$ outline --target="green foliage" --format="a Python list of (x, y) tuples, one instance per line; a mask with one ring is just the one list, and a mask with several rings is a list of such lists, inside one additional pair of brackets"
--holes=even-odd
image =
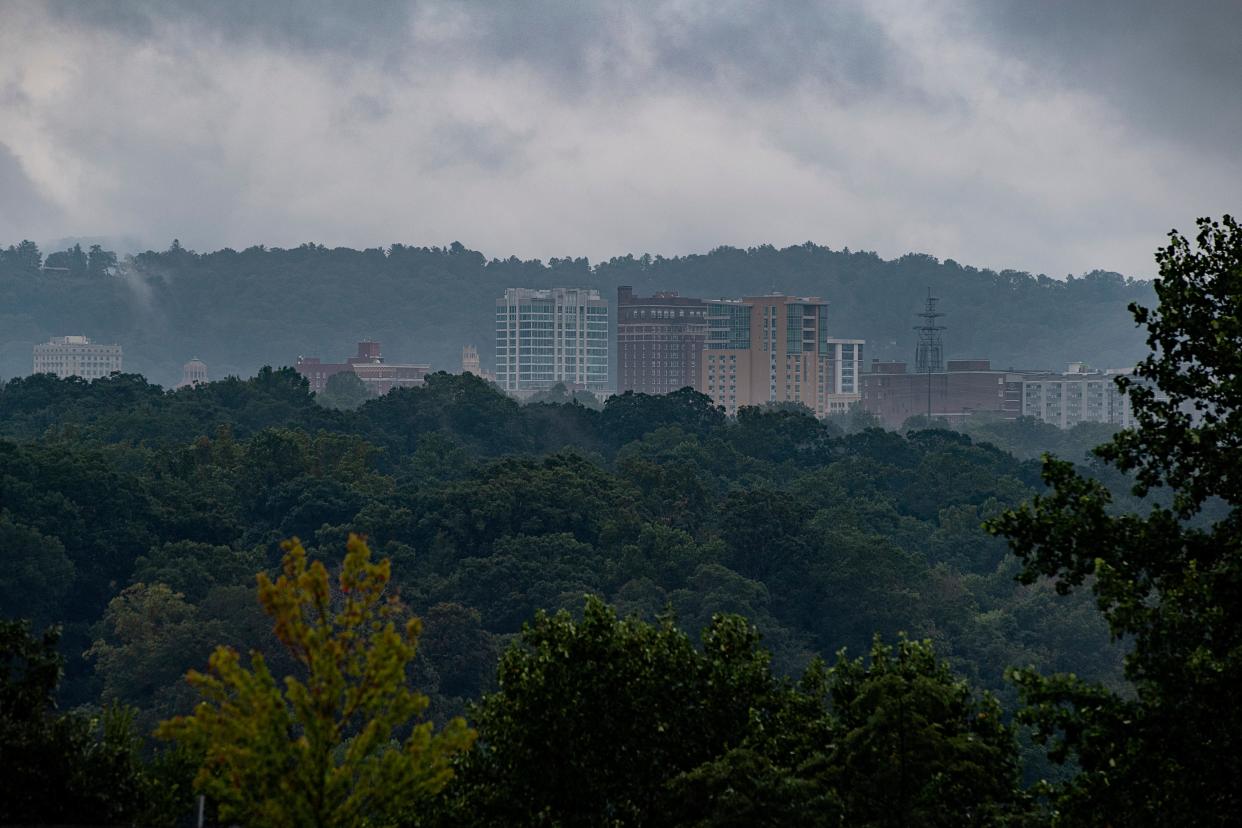
[[(0, 523), (13, 564), (0, 573), (8, 613), (66, 623), (67, 676), (61, 698), (69, 703), (95, 702), (105, 686), (115, 699), (141, 708), (141, 723), (187, 711), (183, 687), (127, 677), (105, 659), (82, 660), (93, 647), (139, 648), (155, 677), (179, 674), (206, 650), (158, 644), (202, 626), (221, 642), (277, 658), (269, 632), (246, 596), (251, 572), (279, 564), (276, 542), (291, 535), (312, 539), (309, 552), (326, 554), (356, 531), (377, 539), (395, 562), (401, 592), (423, 614), (439, 603), (477, 611), (481, 637), (512, 635), (538, 610), (572, 607), (589, 591), (652, 619), (671, 604), (692, 630), (704, 627), (716, 612), (742, 612), (761, 629), (781, 673), (795, 674), (816, 654), (868, 649), (873, 633), (931, 636), (954, 667), (1003, 695), (1002, 671), (1015, 663), (1070, 670), (1116, 682), (1117, 659), (1098, 644), (1107, 631), (1087, 613), (1033, 613), (1003, 568), (1004, 544), (981, 532), (979, 522), (1023, 501), (1039, 483), (1036, 467), (947, 431), (902, 435), (870, 429), (843, 437), (799, 411), (754, 409), (727, 421), (691, 391), (663, 398), (629, 395), (602, 413), (574, 404), (518, 405), (476, 377), (434, 374), (423, 388), (401, 389), (347, 413), (318, 406), (302, 381), (288, 372), (267, 371), (249, 380), (224, 380), (166, 395), (132, 375), (94, 383), (30, 377), (0, 387), (0, 425), (19, 442), (0, 441)], [(490, 684), (490, 671), (454, 665), (454, 655), (432, 647), (420, 661), (421, 681), (437, 714), (459, 711)], [(191, 622), (121, 628), (108, 620), (109, 602), (136, 583), (181, 594)], [(618, 423), (639, 436), (618, 447)]]
[(339, 410), (354, 410), (369, 398), (370, 394), (363, 381), (352, 371), (341, 371), (329, 377), (324, 392), (317, 397), (318, 402), (328, 408)]
[(1141, 513), (1118, 513), (1109, 489), (1062, 461), (1045, 460), (1044, 477), (1052, 492), (992, 522), (993, 531), (1006, 535), (1023, 561), (1022, 580), (1054, 578), (1061, 593), (1089, 586), (1114, 636), (1130, 643), (1124, 671), (1133, 688), (1125, 694), (1066, 674), (1046, 676), (1032, 669), (1014, 675), (1027, 706), (1021, 713), (1053, 747), (1053, 758), (1072, 758), (1082, 770), (1071, 781), (1048, 791), (1065, 822), (1077, 824), (1224, 824), (1233, 820), (1242, 804), (1242, 718), (1234, 697), (1242, 675), (1240, 650), (1242, 555), (1238, 545), (1242, 490), (1237, 481), (1242, 421), (1242, 227), (1228, 216), (1217, 222), (1201, 219), (1195, 246), (1175, 231), (1159, 253), (1158, 309), (1132, 307), (1136, 320), (1147, 328), (1152, 354), (1136, 368), (1136, 379), (1124, 381), (1139, 424), (1095, 451), (1104, 462), (1135, 477), (1133, 495), (1164, 494)]
[[(82, 713), (55, 714), (53, 696), (61, 674), (61, 660), (56, 651), (59, 632), (54, 628), (35, 638), (25, 622), (0, 621), (0, 768), (0, 824), (112, 824), (165, 822), (169, 815), (151, 807), (158, 796), (156, 787), (144, 772), (139, 756), (140, 742), (133, 729), (132, 712), (111, 705), (95, 716)], [(176, 806), (181, 803), (164, 791), (163, 804)]]
[(220, 646), (210, 658), (210, 674), (191, 671), (189, 681), (204, 697), (192, 716), (167, 720), (157, 731), (161, 738), (178, 740), (205, 756), (194, 785), (219, 804), (221, 816), (250, 824), (347, 826), (396, 823), (418, 799), (437, 792), (451, 777), (448, 759), (471, 743), (474, 734), (457, 718), (436, 734), (430, 721), (416, 724), (400, 745), (394, 741), (426, 708), (427, 698), (407, 686), (407, 666), (414, 657), (421, 624), (413, 617), (398, 627), (400, 607), (394, 596), (385, 596), (391, 570), (387, 559), (374, 564), (364, 540), (352, 536), (334, 597), (326, 568), (318, 562), (307, 565), (306, 552), (296, 540), (285, 544), (283, 573), (275, 582), (259, 573), (259, 602), (275, 623), (276, 635), (304, 670), (305, 680), (288, 675), (281, 690), (261, 653), (251, 652), (251, 668), (243, 667), (236, 650)]
[(955, 677), (946, 663), (937, 659), (930, 643), (900, 638), (895, 648), (876, 641), (871, 650), (869, 663), (840, 657), (828, 675), (828, 689), (837, 732), (824, 771), (843, 801), (849, 825), (902, 826), (996, 825), (1022, 808), (1017, 791), (1017, 750), (1012, 734), (1003, 723), (1000, 704), (988, 694), (977, 696), (965, 682)]
[(450, 821), (517, 824), (653, 824), (677, 800), (664, 789), (667, 780), (720, 754), (771, 723), (783, 702), (783, 689), (770, 672), (767, 655), (757, 648), (758, 633), (738, 617), (718, 617), (705, 633), (701, 652), (667, 619), (656, 625), (620, 618), (599, 599), (588, 598), (579, 621), (563, 611), (555, 615), (540, 612), (500, 660), (498, 692), (486, 696), (476, 712), (483, 747), (470, 756), (455, 792), (460, 809)]
[(482, 740), (466, 759), (436, 818), (445, 824), (806, 825), (993, 825), (1025, 814), (1026, 801), (1017, 791), (1017, 750), (995, 698), (972, 689), (935, 656), (930, 644), (901, 638), (895, 649), (875, 642), (869, 663), (842, 657), (830, 671), (815, 663), (796, 686), (775, 676), (755, 630), (738, 616), (714, 616), (699, 649), (665, 617), (654, 624), (621, 617), (597, 598), (588, 597), (579, 620), (567, 613), (538, 614), (501, 658), (498, 691), (486, 696), (476, 710)]

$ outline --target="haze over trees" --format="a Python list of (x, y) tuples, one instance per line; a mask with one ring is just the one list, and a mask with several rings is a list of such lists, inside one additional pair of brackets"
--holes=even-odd
[[(322, 407), (289, 369), (168, 392), (132, 374), (87, 383), (37, 375), (0, 387), (0, 589), (6, 614), (33, 621), (0, 626), (1, 758), (66, 773), (63, 822), (106, 806), (119, 822), (171, 823), (185, 809), (194, 776), (205, 790), (229, 760), (212, 705), (250, 697), (275, 726), (261, 749), (283, 757), (327, 732), (311, 753), (363, 786), (347, 757), (393, 757), (412, 735), (395, 720), (350, 727), (327, 702), (364, 687), (395, 693), (402, 713), (426, 712), (435, 729), (464, 714), (480, 736), (467, 751), (464, 724), (448, 725), (444, 772), (419, 796), (374, 807), (384, 824), (955, 825), (1227, 824), (1237, 813), (1239, 660), (1237, 434), (1241, 432), (1242, 227), (1227, 217), (1160, 250), (1159, 307), (1134, 309), (1152, 349), (1138, 373), (1169, 396), (1131, 386), (1140, 428), (1116, 434), (1090, 458), (1027, 460), (955, 431), (847, 430), (790, 408), (748, 409), (730, 420), (698, 393), (613, 396), (597, 411), (573, 400), (520, 406), (475, 377), (440, 374), (347, 411)], [(3, 820), (28, 820), (48, 793), (34, 781)], [(299, 705), (299, 686), (324, 691), (312, 717), (282, 718)], [(184, 737), (180, 752), (140, 744), (160, 720), (165, 734)], [(1039, 439), (1021, 422), (988, 428), (1024, 447)], [(219, 684), (181, 679), (214, 653)], [(282, 694), (262, 674), (295, 676), (307, 671)], [(249, 673), (229, 653), (260, 652)], [(351, 650), (367, 629), (380, 645)]]
[(367, 337), (381, 341), (388, 359), (427, 362), (441, 370), (458, 370), (462, 345), (477, 344), (485, 367), (491, 362), (494, 337), (494, 300), (509, 286), (579, 285), (598, 288), (611, 299), (618, 284), (632, 284), (639, 293), (670, 289), (708, 298), (762, 294), (770, 290), (822, 296), (831, 303), (832, 324), (838, 336), (866, 338), (869, 357), (910, 360), (914, 351), (913, 316), (930, 286), (941, 298), (950, 328), (946, 340), (949, 356), (989, 358), (1000, 368), (1062, 368), (1065, 362), (1081, 360), (1107, 367), (1128, 367), (1144, 355), (1142, 336), (1124, 309), (1131, 300), (1150, 305), (1152, 285), (1103, 271), (1063, 280), (1008, 270), (997, 273), (913, 253), (887, 262), (873, 253), (836, 250), (808, 243), (793, 247), (719, 248), (709, 253), (675, 257), (625, 256), (593, 264), (582, 258), (552, 258), (549, 262), (491, 259), (456, 242), (446, 247), (389, 246), (358, 250), (309, 244), (293, 249), (256, 247), (199, 254), (174, 242), (165, 252), (148, 251), (116, 263), (99, 250), (50, 253), (47, 264), (62, 269), (39, 271), (39, 252), (25, 241), (0, 251), (0, 323), (8, 333), (0, 350), (0, 377), (28, 374), (32, 346), (52, 336), (79, 333), (124, 345), (126, 368), (168, 386), (179, 380), (181, 364), (193, 354), (207, 362), (214, 376), (250, 376), (262, 365), (291, 366), (300, 354), (334, 360), (353, 352), (355, 341)]

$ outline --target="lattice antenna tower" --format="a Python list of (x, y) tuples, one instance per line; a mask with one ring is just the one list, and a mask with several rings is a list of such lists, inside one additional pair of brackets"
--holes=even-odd
[(943, 350), (943, 339), (941, 334), (946, 328), (936, 322), (945, 315), (937, 310), (938, 298), (933, 296), (929, 287), (924, 311), (917, 315), (923, 320), (923, 324), (914, 327), (918, 334), (915, 363), (917, 373), (938, 373), (944, 371)]

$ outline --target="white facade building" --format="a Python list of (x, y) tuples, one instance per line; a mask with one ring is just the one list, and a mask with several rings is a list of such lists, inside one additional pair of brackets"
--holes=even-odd
[(73, 376), (89, 380), (105, 377), (122, 370), (122, 347), (116, 344), (105, 345), (93, 343), (85, 336), (72, 335), (52, 338), (49, 342), (35, 345), (33, 351), (33, 374), (51, 373), (62, 379)]
[(1021, 414), (1066, 429), (1084, 422), (1108, 423), (1123, 428), (1133, 427), (1134, 423), (1129, 398), (1118, 389), (1114, 381), (1118, 375), (1129, 374), (1129, 370), (1094, 370), (1082, 363), (1070, 363), (1065, 374), (1025, 374), (1022, 380)]
[(863, 371), (863, 352), (865, 341), (861, 339), (846, 339), (828, 338), (826, 342), (826, 352), (819, 360), (820, 384), (815, 409), (821, 416), (846, 413), (855, 404), (861, 400), (861, 375)]
[(549, 388), (558, 383), (595, 392), (606, 391), (609, 385), (609, 304), (595, 289), (573, 288), (534, 289), (510, 288), (496, 303), (496, 382), (507, 391), (523, 391)]

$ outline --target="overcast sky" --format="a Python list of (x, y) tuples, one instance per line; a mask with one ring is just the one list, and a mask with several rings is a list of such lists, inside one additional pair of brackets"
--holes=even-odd
[(1189, 230), (1198, 215), (1242, 212), (1242, 5), (1238, 0), (898, 0), (822, 2), (394, 2), (141, 0), (104, 2), (0, 2), (0, 242), (73, 236), (131, 237), (161, 249), (174, 237), (197, 249), (320, 242), (330, 245), (445, 244), (457, 240), (498, 258), (702, 252), (719, 245), (816, 243), (874, 250), (887, 257), (915, 250), (971, 264), (1063, 275), (1101, 268), (1150, 277), (1152, 252), (1171, 226)]

